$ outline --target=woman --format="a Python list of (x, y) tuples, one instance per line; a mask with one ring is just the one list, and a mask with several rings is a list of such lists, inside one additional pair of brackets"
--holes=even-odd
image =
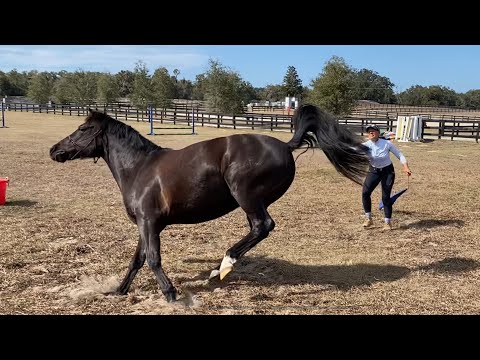
[(369, 154), (370, 162), (369, 171), (363, 184), (362, 197), (362, 201), (366, 219), (363, 224), (363, 228), (370, 228), (373, 224), (371, 210), (371, 194), (380, 182), (382, 186), (382, 200), (384, 205), (385, 223), (382, 230), (391, 230), (392, 204), (390, 196), (395, 180), (395, 174), (394, 167), (390, 159), (390, 151), (400, 160), (403, 165), (403, 171), (407, 173), (407, 177), (411, 175), (411, 171), (403, 154), (395, 146), (392, 142), (379, 137), (381, 132), (376, 125), (369, 125), (366, 129), (368, 136), (368, 140), (362, 144), (369, 148)]

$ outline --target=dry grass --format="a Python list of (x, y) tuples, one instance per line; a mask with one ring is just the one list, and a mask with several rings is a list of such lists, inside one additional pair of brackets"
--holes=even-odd
[[(207, 282), (209, 271), (219, 264), (226, 249), (247, 233), (246, 218), (240, 210), (216, 220), (201, 224), (171, 226), (162, 233), (163, 266), (181, 293), (182, 299), (174, 304), (166, 303), (150, 270), (145, 266), (137, 275), (127, 296), (104, 296), (102, 292), (114, 288), (123, 276), (136, 246), (137, 228), (127, 218), (117, 186), (103, 159), (95, 165), (91, 159), (60, 164), (49, 159), (49, 147), (72, 131), (83, 121), (82, 117), (24, 113), (6, 113), (8, 129), (0, 129), (0, 177), (8, 176), (11, 180), (7, 193), (7, 204), (0, 208), (0, 314), (480, 314), (480, 236), (478, 170), (480, 164), (479, 145), (471, 142), (450, 141), (398, 144), (409, 160), (413, 173), (409, 189), (394, 205), (395, 230), (386, 234), (381, 233), (381, 211), (375, 210), (376, 227), (368, 231), (362, 230), (361, 188), (338, 175), (319, 150), (302, 155), (297, 162), (296, 179), (286, 194), (269, 208), (277, 226), (269, 237), (258, 245), (236, 264), (235, 270), (222, 281)], [(149, 138), (163, 146), (179, 148), (196, 141), (233, 133), (225, 129), (198, 128), (198, 136), (158, 136)], [(406, 186), (406, 178), (400, 171), (398, 161), (394, 160), (397, 171), (396, 191)], [(148, 124), (129, 122), (143, 134), (148, 133)], [(285, 140), (290, 138), (290, 134), (268, 133)], [(378, 188), (373, 195), (374, 204), (378, 204), (380, 194)]]

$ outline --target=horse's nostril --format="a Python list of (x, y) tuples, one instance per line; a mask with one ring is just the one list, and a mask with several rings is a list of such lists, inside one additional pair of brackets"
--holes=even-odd
[(66, 152), (63, 150), (59, 150), (57, 146), (55, 145), (51, 147), (50, 151), (50, 155), (57, 154), (62, 154)]
[(59, 150), (58, 151), (57, 146), (53, 146), (50, 150), (50, 157), (54, 160), (59, 161), (62, 159), (58, 157), (61, 155), (66, 153), (65, 152), (64, 150)]

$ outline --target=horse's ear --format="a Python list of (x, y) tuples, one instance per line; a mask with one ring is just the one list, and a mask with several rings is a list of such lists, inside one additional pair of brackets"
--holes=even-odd
[(93, 116), (94, 111), (90, 108), (88, 108), (88, 110), (91, 116), (92, 114)]

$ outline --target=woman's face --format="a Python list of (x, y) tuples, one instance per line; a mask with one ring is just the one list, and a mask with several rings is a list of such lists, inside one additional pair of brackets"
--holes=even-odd
[(368, 139), (373, 141), (377, 141), (379, 137), (380, 132), (373, 129), (370, 129), (368, 132)]

